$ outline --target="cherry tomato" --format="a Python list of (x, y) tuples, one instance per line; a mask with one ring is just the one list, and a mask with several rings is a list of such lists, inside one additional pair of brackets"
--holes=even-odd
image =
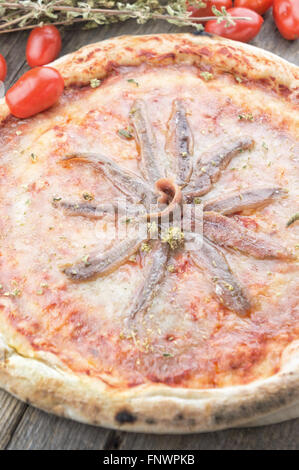
[(7, 71), (7, 66), (5, 58), (0, 54), (0, 81), (4, 81), (6, 77)]
[(275, 22), (281, 34), (285, 39), (292, 40), (299, 38), (299, 0), (274, 0), (273, 7), (273, 14)]
[(236, 7), (242, 7), (247, 8), (253, 10), (259, 14), (262, 15), (272, 6), (273, 2), (273, 0), (235, 0), (234, 5)]
[(192, 12), (191, 16), (193, 17), (197, 17), (214, 16), (212, 9), (212, 6), (214, 6), (219, 10), (221, 10), (221, 7), (225, 7), (227, 9), (231, 8), (233, 4), (232, 0), (198, 0), (198, 4), (207, 5), (202, 7), (198, 7), (195, 5), (190, 5), (187, 7), (187, 11)]
[(234, 8), (227, 10), (232, 17), (246, 17), (251, 18), (251, 21), (241, 20), (236, 20), (236, 24), (226, 27), (226, 22), (224, 19), (221, 23), (217, 23), (217, 20), (212, 20), (206, 23), (205, 31), (214, 34), (238, 41), (246, 42), (254, 38), (259, 32), (264, 21), (262, 17), (254, 11), (244, 8)]
[(28, 39), (26, 49), (26, 55), (27, 61), (30, 67), (41, 66), (49, 63), (53, 61), (58, 55), (61, 49), (61, 38), (60, 34), (58, 30), (55, 26), (51, 25), (44, 25), (46, 26), (38, 27), (34, 28), (31, 32)]
[(26, 118), (45, 110), (53, 105), (58, 100), (64, 89), (64, 82), (62, 77), (56, 69), (49, 67), (37, 67), (30, 70), (23, 75), (18, 80), (6, 93), (6, 102), (10, 110), (11, 114), (19, 118)]

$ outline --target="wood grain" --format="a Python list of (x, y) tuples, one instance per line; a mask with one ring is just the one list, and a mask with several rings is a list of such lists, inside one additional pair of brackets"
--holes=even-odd
[(73, 449), (80, 450), (96, 450), (103, 449), (112, 431), (107, 430), (85, 425), (45, 413), (32, 407), (28, 407), (24, 412), (22, 417), (12, 438), (6, 448), (18, 450), (69, 450)]
[(17, 400), (6, 393), (0, 390), (0, 450), (4, 449), (8, 446), (15, 431), (27, 407), (27, 405)]
[(223, 449), (230, 450), (297, 450), (299, 447), (298, 432), (299, 434), (299, 420), (293, 420), (282, 424), (278, 424), (265, 427), (253, 428), (233, 429), (219, 432), (189, 435), (180, 435), (176, 436), (164, 435), (160, 436), (156, 435), (135, 434), (125, 433), (116, 433), (115, 438), (119, 449), (130, 449), (135, 450), (139, 449), (150, 450), (219, 450)]
[[(105, 449), (109, 450), (118, 449), (178, 450), (183, 449), (189, 450), (202, 449), (282, 449), (299, 450), (299, 419), (280, 424), (258, 428), (228, 430), (214, 433), (183, 436), (133, 434), (96, 428), (53, 416), (28, 406), (18, 401), (4, 392), (0, 392), (0, 449), (75, 449), (94, 450)], [(82, 31), (77, 29), (69, 29), (63, 33), (63, 44), (62, 55), (75, 50), (84, 45), (111, 37), (126, 34), (146, 34), (185, 31), (174, 26), (161, 22), (149, 23), (145, 25), (137, 25), (133, 20), (125, 23), (101, 27), (95, 30)], [(27, 68), (25, 60), (25, 48), (28, 32), (19, 33), (0, 36), (0, 51), (6, 58), (8, 65), (8, 76), (5, 84), (7, 89)], [(299, 65), (299, 52), (298, 41), (290, 42), (282, 39), (274, 25), (271, 13), (268, 13), (262, 30), (258, 37), (254, 40), (253, 44), (273, 52)]]

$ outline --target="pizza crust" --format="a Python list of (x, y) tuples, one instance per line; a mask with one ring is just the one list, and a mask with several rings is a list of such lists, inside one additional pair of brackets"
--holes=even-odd
[(76, 375), (61, 364), (50, 353), (37, 353), (33, 358), (22, 356), (2, 339), (0, 345), (1, 351), (0, 384), (9, 392), (26, 402), (49, 412), (85, 423), (136, 432), (175, 433), (183, 433), (206, 432), (241, 426), (256, 426), (278, 422), (297, 417), (299, 412), (299, 342), (285, 351), (284, 365), (279, 373), (269, 379), (255, 382), (249, 385), (210, 390), (198, 390), (175, 388), (160, 385), (140, 386), (124, 392), (109, 390), (102, 381)]
[[(212, 431), (232, 427), (261, 425), (281, 421), (299, 416), (299, 342), (292, 343), (283, 353), (281, 372), (265, 380), (258, 380), (248, 385), (202, 390), (175, 388), (160, 384), (139, 386), (123, 391), (109, 387), (105, 381), (75, 374), (52, 354), (34, 351), (29, 345), (22, 344), (20, 351), (9, 344), (18, 344), (18, 335), (5, 324), (0, 325), (0, 385), (15, 396), (35, 406), (61, 416), (92, 424), (131, 431), (163, 433), (187, 433)], [(244, 75), (253, 80), (265, 80), (271, 78), (271, 85), (275, 92), (281, 95), (281, 99), (295, 104), (298, 87), (298, 68), (271, 54), (256, 48), (224, 39), (184, 34), (176, 35), (131, 36), (111, 39), (100, 43), (89, 45), (72, 54), (63, 57), (52, 64), (63, 74), (66, 86), (85, 85), (93, 78), (104, 78), (114, 67), (139, 65), (145, 62), (155, 64), (183, 63), (192, 64), (207, 63), (233, 74)], [(8, 117), (9, 110), (3, 101), (0, 108), (1, 119)]]

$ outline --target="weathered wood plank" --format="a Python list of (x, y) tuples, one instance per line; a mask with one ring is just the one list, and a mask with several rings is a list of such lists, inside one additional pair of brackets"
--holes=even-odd
[[(0, 392), (0, 449), (7, 447), (11, 449), (129, 449), (277, 449), (299, 449), (298, 433), (299, 429), (299, 420), (271, 426), (259, 428), (236, 430), (231, 430), (208, 434), (185, 436), (159, 436), (116, 432), (77, 423), (49, 415), (19, 402), (4, 392)], [(86, 44), (102, 40), (112, 36), (127, 34), (146, 34), (172, 32), (179, 32), (183, 30), (163, 22), (150, 23), (146, 25), (137, 25), (133, 20), (127, 23), (101, 27), (95, 30), (81, 31), (74, 27), (63, 33), (63, 54), (73, 51)], [(25, 60), (25, 48), (28, 32), (0, 36), (0, 52), (6, 57), (8, 64), (8, 76), (5, 84), (7, 89), (27, 68)], [(298, 42), (290, 42), (283, 39), (275, 28), (272, 17), (270, 12), (260, 35), (252, 42), (257, 46), (271, 51), (299, 65), (299, 53)]]
[(98, 450), (103, 448), (108, 438), (112, 431), (89, 426), (51, 415), (43, 412), (32, 407), (28, 407), (25, 412), (7, 448), (7, 449), (24, 450)]
[(10, 441), (19, 422), (27, 407), (27, 405), (17, 400), (3, 391), (0, 391), (0, 450), (5, 449)]
[(25, 44), (24, 35), (22, 32), (16, 34), (16, 37), (13, 34), (4, 41), (4, 48), (2, 45), (3, 41), (0, 35), (0, 51), (4, 56), (6, 60), (7, 64), (7, 77), (5, 83), (5, 89), (7, 90), (15, 80), (15, 78), (21, 74), (24, 68), (26, 62), (25, 55)]
[(299, 419), (283, 423), (265, 427), (255, 428), (234, 429), (212, 433), (208, 433), (193, 435), (179, 435), (175, 436), (167, 435), (150, 435), (140, 434), (120, 433), (115, 438), (119, 444), (117, 448), (121, 450), (126, 449), (135, 450), (139, 449), (148, 450), (177, 450), (181, 449), (188, 450), (277, 450), (299, 450), (299, 441), (298, 437), (299, 429)]

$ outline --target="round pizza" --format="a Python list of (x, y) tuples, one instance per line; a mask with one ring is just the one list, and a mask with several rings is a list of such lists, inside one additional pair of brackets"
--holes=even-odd
[(0, 384), (7, 391), (29, 403), (56, 414), (92, 424), (135, 431), (185, 433), (270, 423), (299, 416), (299, 322), (298, 285), (299, 119), (299, 68), (263, 50), (216, 37), (187, 34), (118, 37), (87, 46), (51, 64), (62, 74), (66, 88), (54, 107), (24, 120), (12, 116), (3, 100), (0, 107), (1, 124), (0, 195)]

